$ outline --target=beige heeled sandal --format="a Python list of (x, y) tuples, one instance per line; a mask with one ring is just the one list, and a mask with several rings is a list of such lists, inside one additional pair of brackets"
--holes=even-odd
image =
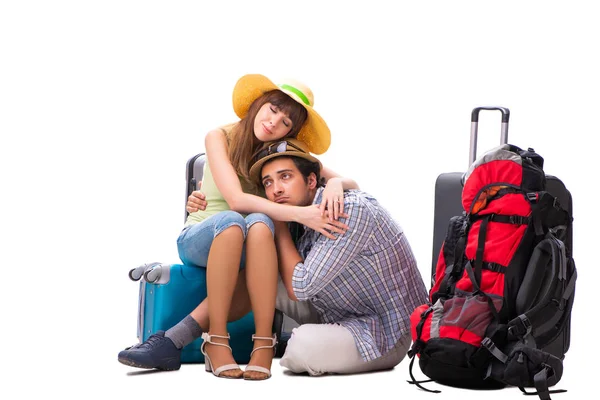
[[(271, 372), (269, 369), (259, 366), (248, 365), (245, 369), (243, 376), (245, 380), (265, 380), (271, 377)], [(273, 337), (259, 337), (255, 335), (252, 335), (252, 340), (271, 340), (273, 344), (264, 346), (260, 346), (252, 350), (250, 357), (254, 354), (255, 351), (262, 349), (271, 349), (275, 347), (277, 343), (277, 335), (273, 333)], [(259, 372), (265, 374), (265, 376), (260, 378), (250, 378), (246, 373), (252, 371)]]
[[(214, 376), (225, 378), (234, 379), (238, 379), (242, 377), (243, 373), (240, 368), (238, 364), (228, 364), (221, 366), (216, 369), (213, 369), (211, 361), (208, 355), (205, 350), (205, 346), (207, 343), (218, 346), (227, 347), (231, 351), (231, 347), (225, 344), (214, 342), (213, 343), (212, 338), (230, 339), (230, 335), (225, 336), (215, 335), (211, 335), (205, 332), (201, 336), (204, 341), (201, 346), (201, 351), (205, 358), (205, 368), (206, 372), (212, 372)], [(220, 374), (226, 371), (235, 370), (242, 372), (239, 376), (235, 375), (233, 376), (223, 375)]]

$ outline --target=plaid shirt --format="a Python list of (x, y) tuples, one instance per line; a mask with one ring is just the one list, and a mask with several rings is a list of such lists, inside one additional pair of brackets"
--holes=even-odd
[[(374, 198), (362, 191), (352, 190), (344, 192), (344, 210), (350, 217), (345, 221), (349, 226), (349, 230), (335, 240), (329, 239), (308, 227), (296, 245), (304, 261), (295, 266), (292, 281), (294, 293), (300, 301), (310, 300), (318, 312), (323, 323), (336, 323), (348, 329), (354, 337), (357, 348), (365, 361), (370, 361), (380, 357), (393, 347), (400, 338), (410, 334), (410, 315), (416, 307), (427, 302), (427, 292), (409, 244), (401, 228)], [(320, 204), (323, 191), (320, 187), (312, 204)]]

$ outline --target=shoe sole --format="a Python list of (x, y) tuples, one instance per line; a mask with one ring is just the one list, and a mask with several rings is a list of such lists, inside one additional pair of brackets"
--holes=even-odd
[(137, 363), (134, 361), (129, 359), (123, 358), (118, 358), (118, 361), (123, 364), (128, 366), (145, 369), (155, 369), (163, 371), (168, 371), (179, 370), (181, 366), (179, 366), (175, 368), (161, 368)]
[(258, 378), (251, 378), (243, 377), (243, 380), (248, 381), (263, 381), (269, 379), (270, 379), (270, 375), (269, 377), (257, 379)]

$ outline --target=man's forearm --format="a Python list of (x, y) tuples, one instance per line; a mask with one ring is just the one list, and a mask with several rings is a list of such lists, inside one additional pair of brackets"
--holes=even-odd
[(298, 263), (303, 261), (296, 248), (286, 224), (284, 223), (278, 223), (276, 227), (275, 241), (276, 245), (279, 262), (279, 270), (289, 298), (295, 301), (297, 301), (292, 285), (292, 279), (295, 267)]

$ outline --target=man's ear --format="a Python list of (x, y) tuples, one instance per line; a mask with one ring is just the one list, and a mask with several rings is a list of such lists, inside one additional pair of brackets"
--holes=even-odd
[(314, 173), (310, 173), (308, 177), (308, 186), (311, 190), (316, 188), (317, 187), (317, 183), (316, 174)]

